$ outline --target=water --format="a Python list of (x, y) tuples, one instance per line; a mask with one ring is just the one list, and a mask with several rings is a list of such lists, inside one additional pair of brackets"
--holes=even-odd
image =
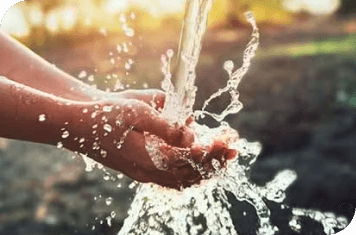
[[(215, 173), (208, 173), (202, 165), (196, 164), (188, 158), (184, 159), (201, 174), (203, 179), (201, 183), (179, 191), (150, 183), (143, 184), (133, 181), (127, 188), (132, 189), (136, 188), (136, 194), (122, 228), (118, 235), (137, 234), (177, 234), (181, 235), (200, 234), (233, 235), (237, 234), (230, 212), (233, 208), (228, 199), (228, 193), (239, 201), (244, 201), (252, 205), (258, 218), (258, 226), (255, 232), (260, 235), (272, 235), (280, 230), (270, 221), (271, 213), (265, 201), (271, 201), (281, 204), (281, 209), (286, 207), (283, 203), (286, 196), (285, 191), (297, 178), (297, 174), (293, 170), (286, 169), (278, 173), (273, 180), (262, 186), (255, 185), (249, 178), (249, 172), (252, 166), (256, 161), (261, 150), (261, 145), (257, 142), (250, 142), (245, 139), (240, 138), (238, 132), (230, 127), (228, 123), (223, 121), (227, 115), (238, 113), (243, 107), (239, 99), (238, 85), (248, 70), (259, 44), (259, 32), (252, 12), (246, 12), (246, 17), (252, 28), (251, 38), (243, 54), (243, 62), (241, 67), (235, 70), (233, 60), (226, 61), (223, 66), (229, 77), (226, 87), (219, 90), (206, 100), (201, 110), (193, 110), (197, 87), (194, 86), (195, 78), (195, 68), (198, 61), (201, 48), (201, 42), (206, 28), (208, 13), (214, 0), (187, 0), (186, 11), (181, 39), (178, 54), (178, 63), (174, 85), (172, 81), (171, 64), (175, 53), (170, 49), (161, 57), (163, 77), (162, 88), (166, 93), (166, 101), (162, 113), (171, 123), (185, 123), (186, 119), (192, 116), (196, 120), (209, 116), (220, 122), (220, 127), (212, 128), (193, 122), (191, 126), (195, 134), (196, 143), (205, 146), (209, 146), (218, 138), (225, 141), (230, 149), (237, 149), (238, 155), (235, 159), (229, 160), (226, 167), (222, 168), (218, 160), (212, 158), (212, 165), (215, 169)], [(290, 228), (297, 232), (301, 231), (300, 217), (308, 217), (321, 223), (326, 234), (334, 234), (335, 228), (340, 229), (346, 228), (348, 221), (343, 217), (338, 217), (332, 213), (324, 213), (319, 211), (299, 208), (291, 208), (292, 216), (289, 222)], [(146, 134), (146, 148), (151, 157), (153, 162), (158, 169), (167, 170), (165, 165), (164, 156), (158, 149), (162, 141), (157, 137)], [(231, 96), (231, 103), (220, 113), (209, 112), (205, 110), (213, 99), (217, 99), (225, 92)], [(106, 172), (102, 165), (96, 162), (84, 154), (80, 154), (86, 163), (86, 171), (91, 171), (95, 166), (105, 172), (103, 179), (107, 181), (121, 179), (124, 175), (118, 174), (115, 178)], [(129, 37), (135, 36), (133, 30), (128, 26), (126, 16), (121, 14), (120, 18), (125, 35)], [(122, 137), (114, 143), (119, 150), (121, 148), (127, 135), (132, 131), (133, 127), (129, 127), (124, 133)], [(128, 47), (126, 42), (116, 46), (118, 52), (128, 52)], [(92, 148), (100, 150), (100, 154), (104, 159), (108, 152), (95, 143)], [(109, 227), (116, 214), (114, 210), (105, 220)], [(129, 70), (134, 62), (129, 58), (124, 67)], [(106, 123), (103, 127), (107, 134), (112, 131), (112, 127)], [(105, 199), (106, 206), (110, 206), (114, 199), (109, 197)], [(112, 112), (112, 106), (105, 106), (102, 112)], [(114, 125), (121, 126), (123, 121), (118, 117)], [(123, 84), (117, 83), (114, 90), (123, 89)], [(43, 114), (38, 117), (41, 122), (45, 121), (47, 117)], [(69, 138), (69, 132), (63, 131), (62, 138)], [(80, 73), (79, 77), (83, 78), (87, 76), (85, 71)], [(92, 119), (98, 115), (96, 111), (91, 114)], [(82, 144), (86, 139), (81, 138), (77, 141)], [(93, 81), (94, 77), (90, 75), (87, 80)], [(123, 183), (118, 183), (116, 187), (121, 188)], [(93, 125), (93, 134), (98, 126)], [(56, 147), (63, 147), (60, 141)], [(82, 113), (88, 113), (88, 109), (84, 109)], [(102, 33), (107, 34), (103, 28)], [(248, 216), (245, 211), (243, 215)]]
[(213, 0), (187, 0), (186, 3), (185, 15), (181, 34), (178, 57), (178, 69), (176, 75), (175, 87), (171, 82), (170, 63), (173, 56), (173, 50), (168, 50), (166, 55), (161, 56), (163, 65), (162, 72), (164, 73), (165, 77), (163, 81), (162, 89), (166, 92), (166, 104), (163, 110), (163, 115), (167, 116), (176, 117), (169, 120), (172, 122), (184, 123), (187, 118), (192, 115), (192, 110), (195, 99), (196, 89), (198, 89), (194, 86), (195, 76), (195, 68), (199, 58), (201, 47), (201, 42), (207, 26), (208, 14), (212, 6)]
[[(259, 33), (252, 12), (247, 12), (246, 16), (253, 29), (251, 38), (243, 54), (243, 63), (241, 67), (233, 72), (234, 65), (233, 61), (225, 61), (224, 68), (229, 76), (227, 86), (213, 94), (204, 104), (202, 110), (193, 112), (192, 107), (194, 103), (196, 87), (194, 86), (195, 74), (195, 69), (201, 46), (201, 39), (205, 29), (201, 24), (206, 24), (206, 18), (201, 17), (211, 5), (212, 1), (198, 1), (192, 0), (188, 2), (187, 11), (194, 12), (198, 19), (194, 27), (185, 27), (184, 30), (198, 30), (198, 37), (186, 35), (184, 45), (193, 45), (193, 47), (182, 47), (180, 53), (182, 69), (178, 73), (179, 78), (175, 88), (171, 80), (172, 76), (170, 69), (173, 51), (169, 49), (162, 59), (164, 77), (161, 88), (166, 92), (166, 103), (162, 113), (173, 122), (184, 123), (187, 117), (193, 115), (195, 120), (208, 114), (220, 123), (219, 127), (213, 129), (195, 122), (191, 126), (196, 135), (196, 142), (208, 146), (212, 144), (217, 136), (226, 139), (229, 148), (238, 150), (238, 156), (234, 159), (229, 161), (226, 168), (221, 168), (219, 162), (213, 158), (212, 163), (216, 171), (208, 175), (204, 175), (204, 179), (201, 183), (179, 191), (161, 187), (155, 184), (138, 184), (135, 197), (119, 235), (134, 234), (233, 234), (238, 234), (235, 230), (229, 210), (231, 206), (227, 196), (228, 191), (239, 201), (246, 201), (255, 208), (259, 223), (256, 233), (266, 235), (274, 234), (280, 229), (270, 222), (271, 213), (265, 202), (266, 200), (280, 203), (284, 202), (286, 189), (297, 179), (297, 175), (294, 171), (287, 169), (280, 172), (273, 179), (264, 186), (257, 186), (250, 180), (248, 172), (257, 159), (262, 147), (258, 142), (249, 142), (245, 139), (240, 139), (237, 131), (233, 129), (223, 120), (227, 115), (238, 113), (243, 106), (239, 99), (237, 88), (241, 80), (246, 73), (256, 52), (259, 42)], [(298, 220), (300, 216), (307, 216), (321, 223), (326, 234), (333, 234), (335, 228), (341, 229), (347, 227), (347, 220), (343, 217), (338, 217), (333, 214), (297, 208), (292, 208), (293, 216), (288, 224), (294, 231), (301, 231), (301, 226)], [(163, 155), (157, 150), (160, 143), (157, 139), (148, 135), (146, 139), (146, 148), (158, 169), (165, 170)], [(212, 113), (205, 110), (211, 100), (218, 98), (223, 92), (228, 92), (231, 97), (231, 102), (221, 114)], [(186, 159), (195, 168), (200, 167)], [(185, 16), (191, 19), (190, 13)], [(204, 168), (199, 170), (204, 174)], [(195, 35), (196, 31), (189, 32)]]

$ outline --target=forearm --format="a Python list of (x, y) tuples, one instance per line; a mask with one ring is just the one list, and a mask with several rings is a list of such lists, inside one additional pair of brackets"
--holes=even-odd
[(55, 144), (61, 140), (61, 128), (65, 126), (65, 123), (69, 117), (70, 119), (73, 106), (67, 104), (70, 101), (56, 97), (23, 85), (17, 83), (4, 78), (0, 76), (0, 99), (1, 103), (0, 108), (0, 136), (2, 137), (23, 140), (40, 143)]
[(105, 92), (96, 89), (74, 78), (43, 59), (27, 48), (9, 36), (0, 31), (0, 74), (8, 78), (9, 79), (36, 89), (60, 97), (73, 100), (82, 101), (93, 101), (95, 98), (100, 99), (105, 95)]

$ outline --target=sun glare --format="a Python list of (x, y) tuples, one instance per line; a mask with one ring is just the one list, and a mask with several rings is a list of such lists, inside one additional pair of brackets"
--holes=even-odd
[(1, 28), (4, 32), (17, 36), (21, 37), (26, 36), (29, 34), (29, 27), (27, 23), (26, 22), (22, 9), (17, 4), (9, 9), (6, 13), (6, 17), (4, 17), (1, 23)]
[(330, 14), (337, 10), (340, 6), (340, 0), (316, 0), (310, 1), (312, 0), (284, 0), (283, 2), (283, 6), (288, 10), (294, 12), (305, 11), (314, 14)]
[(126, 10), (128, 6), (128, 0), (107, 0), (104, 6), (105, 11), (108, 13), (115, 13)]

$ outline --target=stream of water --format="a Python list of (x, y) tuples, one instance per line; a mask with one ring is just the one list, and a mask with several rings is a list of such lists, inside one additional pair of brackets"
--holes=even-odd
[[(166, 93), (166, 103), (163, 113), (170, 121), (184, 123), (186, 118), (193, 115), (195, 119), (209, 115), (219, 122), (220, 126), (213, 129), (195, 122), (191, 125), (196, 135), (196, 142), (208, 146), (212, 144), (217, 136), (228, 136), (229, 148), (238, 150), (238, 156), (234, 159), (229, 161), (226, 168), (221, 168), (218, 161), (213, 158), (212, 163), (216, 171), (198, 185), (194, 185), (181, 191), (161, 187), (154, 184), (139, 184), (127, 219), (118, 235), (135, 234), (177, 234), (181, 235), (190, 234), (237, 234), (230, 213), (231, 205), (228, 199), (227, 192), (231, 193), (239, 201), (246, 201), (254, 207), (260, 223), (255, 233), (263, 235), (275, 234), (280, 229), (271, 223), (270, 218), (271, 213), (265, 202), (267, 200), (283, 204), (286, 189), (298, 178), (294, 171), (287, 169), (280, 172), (272, 180), (262, 187), (257, 186), (249, 180), (248, 172), (256, 160), (261, 150), (261, 145), (257, 142), (249, 142), (245, 139), (240, 139), (237, 131), (233, 129), (223, 120), (227, 115), (239, 113), (243, 106), (239, 99), (237, 88), (242, 78), (246, 74), (258, 47), (259, 41), (259, 32), (251, 11), (245, 14), (248, 21), (252, 26), (252, 36), (243, 54), (243, 65), (234, 71), (234, 63), (230, 61), (225, 61), (224, 68), (229, 76), (226, 87), (219, 90), (206, 100), (202, 109), (193, 112), (192, 108), (195, 100), (195, 69), (199, 56), (202, 38), (205, 31), (208, 13), (213, 0), (188, 0), (180, 48), (178, 55), (180, 60), (175, 88), (171, 80), (170, 64), (173, 57), (173, 50), (168, 50), (166, 54), (162, 55), (162, 70), (164, 74), (162, 88)], [(347, 226), (347, 220), (343, 217), (338, 217), (332, 213), (325, 213), (313, 210), (293, 208), (289, 225), (293, 231), (300, 231), (299, 217), (305, 216), (321, 223), (326, 234), (333, 234), (335, 228), (341, 229)], [(212, 100), (218, 98), (223, 92), (228, 92), (231, 97), (231, 102), (224, 111), (219, 114), (208, 112), (206, 108)], [(152, 159), (160, 168), (160, 155), (152, 154)], [(152, 140), (147, 141), (147, 149), (151, 148)]]
[[(166, 92), (166, 99), (162, 114), (172, 123), (184, 123), (187, 118), (192, 116), (196, 120), (209, 115), (221, 124), (218, 128), (212, 128), (193, 122), (191, 127), (195, 133), (196, 143), (205, 146), (210, 146), (218, 138), (224, 137), (230, 149), (236, 149), (239, 155), (228, 162), (226, 167), (222, 168), (218, 160), (212, 158), (212, 164), (215, 169), (214, 173), (206, 174), (203, 165), (184, 159), (202, 174), (203, 181), (199, 184), (180, 190), (165, 188), (152, 183), (138, 184), (136, 194), (122, 228), (118, 235), (139, 234), (145, 234), (149, 235), (164, 234), (191, 235), (196, 234), (233, 235), (237, 234), (230, 212), (234, 209), (228, 199), (228, 194), (233, 196), (236, 200), (246, 202), (252, 205), (258, 218), (257, 235), (272, 235), (279, 231), (278, 227), (271, 222), (271, 212), (265, 201), (280, 203), (282, 207), (287, 207), (283, 202), (286, 196), (285, 191), (297, 178), (297, 174), (292, 170), (286, 169), (278, 173), (273, 180), (262, 186), (255, 185), (249, 178), (249, 172), (261, 151), (261, 145), (257, 142), (249, 142), (245, 139), (239, 138), (238, 132), (230, 127), (228, 123), (223, 121), (227, 115), (239, 113), (243, 106), (239, 99), (238, 85), (250, 66), (259, 45), (259, 31), (252, 12), (245, 13), (246, 18), (253, 28), (251, 38), (244, 51), (242, 67), (234, 70), (234, 63), (230, 60), (226, 61), (223, 66), (229, 76), (226, 86), (213, 94), (205, 102), (201, 110), (193, 110), (197, 88), (195, 84), (195, 69), (200, 55), (201, 43), (206, 28), (209, 11), (214, 0), (187, 0), (185, 17), (178, 54), (178, 69), (175, 75), (175, 85), (172, 81), (171, 64), (174, 53), (170, 48), (161, 58), (164, 77), (161, 88)], [(325, 234), (334, 234), (335, 228), (342, 229), (349, 225), (345, 217), (337, 217), (335, 214), (300, 208), (291, 208), (292, 214), (289, 223), (290, 228), (295, 231), (301, 231), (300, 217), (308, 217), (322, 224)], [(162, 154), (157, 154), (159, 142), (155, 136), (146, 135), (146, 148), (157, 168), (164, 170)], [(220, 114), (209, 112), (205, 109), (213, 99), (217, 99), (224, 93), (228, 93), (231, 98), (230, 104)], [(88, 172), (95, 166), (95, 162), (83, 155)], [(129, 130), (119, 142), (121, 147)]]

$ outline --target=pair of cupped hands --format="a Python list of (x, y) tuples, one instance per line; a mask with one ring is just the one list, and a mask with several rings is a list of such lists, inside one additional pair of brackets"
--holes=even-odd
[[(63, 138), (63, 147), (83, 154), (108, 167), (119, 171), (140, 182), (153, 182), (163, 186), (177, 189), (187, 187), (200, 182), (203, 178), (200, 172), (191, 165), (192, 162), (201, 166), (209, 173), (213, 173), (212, 158), (217, 159), (222, 167), (226, 166), (226, 161), (234, 157), (236, 152), (228, 148), (228, 144), (217, 140), (210, 146), (202, 146), (194, 143), (194, 134), (189, 126), (193, 119), (189, 118), (184, 125), (171, 124), (162, 116), (160, 110), (164, 107), (165, 95), (161, 90), (150, 89), (152, 90), (129, 90), (118, 93), (109, 93), (103, 100), (83, 103), (73, 106), (74, 110), (71, 113), (71, 122), (75, 125), (63, 126), (62, 130), (67, 131), (78, 138)], [(147, 135), (154, 135), (162, 140), (158, 148), (159, 154), (164, 156), (165, 169), (158, 169), (146, 149), (146, 139)]]
[[(0, 120), (0, 135), (4, 137), (54, 145), (58, 143), (69, 150), (83, 154), (110, 168), (117, 170), (140, 182), (153, 182), (167, 187), (176, 188), (187, 187), (201, 181), (202, 177), (198, 170), (193, 168), (189, 161), (201, 165), (207, 172), (213, 172), (211, 161), (214, 158), (219, 161), (221, 166), (225, 166), (227, 160), (235, 156), (235, 151), (228, 149), (227, 143), (217, 141), (211, 146), (200, 146), (194, 143), (194, 134), (189, 126), (189, 119), (185, 125), (170, 124), (161, 114), (159, 110), (164, 106), (165, 96), (161, 90), (128, 90), (116, 93), (101, 91), (81, 82), (52, 65), (9, 36), (0, 31), (0, 74), (8, 79), (0, 78), (0, 99), (6, 104), (1, 107)], [(146, 136), (155, 135), (163, 141), (154, 151), (164, 159), (165, 169), (157, 168), (146, 149)]]

